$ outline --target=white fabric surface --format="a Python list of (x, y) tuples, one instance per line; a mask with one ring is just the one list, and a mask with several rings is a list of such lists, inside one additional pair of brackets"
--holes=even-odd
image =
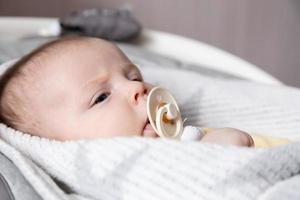
[(71, 189), (64, 192), (56, 187), (43, 172), (37, 169), (35, 165), (28, 161), (18, 153), (18, 158), (14, 157), (15, 148), (12, 152), (5, 152), (6, 148), (11, 147), (0, 141), (0, 150), (4, 151), (20, 168), (25, 176), (44, 199), (71, 199), (75, 197), (67, 194), (73, 192), (80, 198), (113, 200), (118, 199), (168, 199), (172, 200), (191, 199), (273, 199), (274, 195), (277, 199), (299, 199), (299, 193), (300, 147), (299, 142), (294, 144), (271, 149), (255, 149), (203, 144), (196, 142), (179, 142), (161, 139), (129, 138), (116, 138), (107, 140), (103, 139), (86, 141), (68, 142), (51, 141), (12, 132), (1, 125), (1, 137), (12, 146), (24, 153), (53, 177), (65, 183)]
[[(158, 139), (134, 138), (118, 138), (71, 142), (57, 142), (30, 136), (6, 127), (3, 123), (0, 127), (1, 139), (0, 150), (16, 164), (27, 179), (44, 199), (140, 199), (280, 199), (299, 199), (300, 146), (299, 142), (281, 147), (266, 149), (258, 149), (242, 148), (209, 144), (202, 144), (198, 142), (181, 142)], [(142, 69), (146, 79), (153, 83), (158, 83), (170, 89), (181, 105), (183, 116), (188, 118), (187, 124), (215, 127), (229, 126), (252, 132), (284, 137), (294, 140), (299, 140), (300, 124), (300, 91), (295, 88), (269, 86), (243, 81), (228, 81), (209, 78), (194, 73), (148, 66)], [(49, 175), (63, 183), (70, 189), (62, 190), (50, 180)]]

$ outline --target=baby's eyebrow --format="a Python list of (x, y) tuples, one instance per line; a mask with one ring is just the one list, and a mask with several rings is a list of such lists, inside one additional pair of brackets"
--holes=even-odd
[[(104, 70), (96, 74), (98, 75), (94, 77), (85, 82), (81, 88), (81, 93), (85, 94), (92, 89), (93, 89), (94, 86), (97, 85), (103, 84), (108, 81), (109, 77), (108, 73), (109, 73), (108, 71)], [(129, 63), (122, 66), (123, 70), (127, 73), (131, 71), (135, 71), (139, 72), (139, 69), (133, 63)]]
[(105, 83), (107, 81), (108, 77), (108, 72), (104, 71), (101, 72), (96, 76), (89, 80), (83, 84), (82, 89), (84, 91), (88, 90), (93, 86), (96, 84), (97, 84)]

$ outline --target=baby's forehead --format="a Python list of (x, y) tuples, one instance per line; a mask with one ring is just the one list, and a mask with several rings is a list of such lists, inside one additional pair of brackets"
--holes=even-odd
[[(111, 71), (127, 71), (134, 70), (139, 71), (119, 48), (112, 44), (101, 40), (92, 39), (90, 40), (67, 42), (61, 43), (54, 46), (41, 52), (31, 60), (27, 69), (27, 74), (34, 73), (34, 79), (40, 79), (38, 81), (51, 83), (54, 84), (61, 83), (61, 85), (69, 84), (77, 84), (78, 79), (82, 80), (86, 80), (105, 73), (108, 69)], [(49, 87), (53, 87), (50, 84)]]
[(56, 88), (60, 89), (68, 84), (73, 87), (77, 87), (84, 82), (106, 73), (108, 69), (110, 72), (118, 70), (119, 71), (139, 71), (137, 67), (123, 54), (121, 50), (114, 45), (108, 42), (96, 39), (83, 39), (85, 40), (66, 41), (56, 44), (44, 49), (36, 54), (30, 61), (24, 69), (24, 74), (31, 80), (30, 82), (38, 89), (44, 89), (45, 87), (52, 88)]
[(76, 40), (66, 41), (60, 42), (43, 49), (35, 54), (24, 66), (23, 72), (48, 71), (60, 71), (64, 68), (70, 68), (73, 70), (77, 70), (81, 67), (88, 68), (97, 63), (100, 68), (102, 63), (103, 65), (114, 64), (121, 64), (119, 62), (129, 62), (126, 56), (114, 45), (108, 42), (96, 39), (85, 39), (81, 40)]

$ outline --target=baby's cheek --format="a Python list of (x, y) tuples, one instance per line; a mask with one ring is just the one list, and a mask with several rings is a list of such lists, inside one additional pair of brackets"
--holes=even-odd
[(141, 128), (137, 126), (137, 124), (136, 123), (132, 123), (128, 122), (124, 124), (125, 123), (121, 122), (117, 124), (115, 124), (112, 126), (111, 127), (112, 130), (109, 130), (110, 132), (113, 131), (112, 137), (113, 136), (120, 136), (124, 137), (139, 136), (141, 135)]

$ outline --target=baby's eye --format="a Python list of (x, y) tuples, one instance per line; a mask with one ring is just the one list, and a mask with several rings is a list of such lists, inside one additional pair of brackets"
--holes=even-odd
[(100, 94), (96, 99), (94, 103), (94, 105), (102, 102), (106, 99), (107, 99), (107, 97), (111, 94), (107, 92)]

